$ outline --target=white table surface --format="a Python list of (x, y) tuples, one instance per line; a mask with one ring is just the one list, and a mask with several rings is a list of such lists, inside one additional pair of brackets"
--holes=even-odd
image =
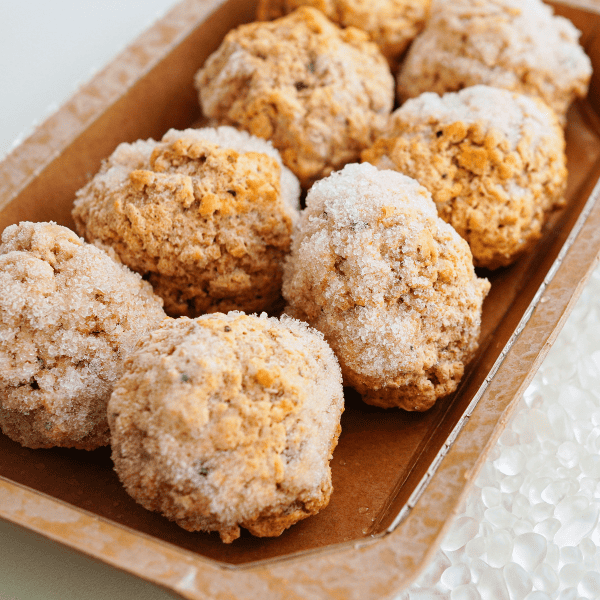
[[(28, 133), (74, 92), (78, 84), (85, 81), (106, 63), (127, 43), (176, 2), (171, 0), (58, 0), (54, 2), (35, 0), (19, 3), (5, 0), (0, 11), (0, 157), (8, 152), (17, 138)], [(95, 561), (21, 528), (0, 520), (0, 600), (142, 600), (165, 600), (176, 597), (157, 587)], [(439, 566), (422, 581), (423, 587), (413, 590), (413, 598), (451, 598), (450, 592), (442, 593), (432, 586), (441, 573)], [(587, 293), (578, 304), (579, 311), (590, 311), (600, 304), (600, 300)], [(565, 350), (559, 359), (568, 366), (571, 355), (565, 343)], [(569, 338), (571, 326), (568, 322), (558, 341)], [(473, 492), (475, 501), (481, 492), (477, 487)], [(525, 415), (526, 404), (518, 414)]]

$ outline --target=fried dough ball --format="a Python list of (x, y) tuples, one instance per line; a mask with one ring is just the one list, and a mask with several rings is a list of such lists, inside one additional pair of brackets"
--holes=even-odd
[(77, 231), (89, 241), (113, 248), (122, 262), (148, 279), (157, 294), (164, 299), (166, 312), (173, 316), (195, 316), (208, 312), (237, 309), (250, 311), (269, 310), (279, 301), (282, 271), (281, 262), (289, 250), (293, 223), (298, 214), (300, 189), (297, 180), (289, 170), (282, 166), (279, 155), (268, 142), (229, 127), (181, 130), (170, 130), (160, 142), (151, 140), (120, 144), (92, 181), (77, 193), (73, 214)]
[(377, 44), (393, 70), (397, 69), (399, 59), (410, 43), (423, 28), (428, 15), (428, 11), (431, 0), (273, 0), (259, 0), (256, 15), (256, 20), (272, 20), (283, 16), (303, 5), (311, 6), (321, 11), (333, 22), (342, 27), (352, 26), (367, 32), (372, 40)]
[(153, 293), (150, 285), (99, 249), (82, 241), (69, 229), (55, 224), (23, 222), (4, 229), (0, 246), (0, 426), (6, 435), (26, 447), (43, 448), (57, 446), (91, 450), (110, 443), (106, 407), (114, 385), (122, 374), (124, 361), (140, 337), (159, 325), (166, 316), (162, 309), (162, 301)]
[(204, 114), (220, 123), (237, 126), (272, 142), (281, 153), (283, 162), (297, 175), (303, 187), (308, 188), (316, 180), (349, 162), (357, 160), (361, 150), (371, 144), (375, 133), (383, 126), (393, 106), (394, 84), (388, 65), (375, 44), (368, 41), (368, 35), (354, 28), (340, 29), (314, 8), (301, 7), (294, 12), (275, 21), (246, 24), (228, 33), (221, 45), (208, 59), (195, 80)]
[(340, 417), (343, 410), (343, 392), (339, 365), (322, 335), (303, 324), (285, 316), (281, 319), (230, 312), (167, 321), (138, 345), (108, 404), (114, 467), (129, 494), (147, 509), (158, 511), (188, 531), (217, 531), (226, 544), (238, 538), (242, 526), (258, 537), (277, 536), (294, 523), (318, 512), (327, 505), (332, 489), (329, 461), (341, 430)]
[(452, 228), (438, 217), (429, 192), (412, 179), (394, 171), (379, 171), (369, 163), (350, 165), (315, 184), (308, 193), (306, 209), (302, 215), (285, 268), (283, 294), (288, 303), (286, 313), (305, 321), (322, 332), (340, 361), (345, 384), (353, 386), (368, 404), (422, 411), (431, 407), (438, 398), (454, 391), (463, 374), (464, 366), (478, 346), (482, 303), (489, 289), (489, 281), (476, 278), (468, 245)]
[(417, 180), (431, 192), (440, 216), (454, 227), (469, 243), (476, 265), (493, 269), (510, 264), (533, 246), (540, 236), (549, 212), (563, 204), (567, 177), (564, 134), (554, 113), (541, 100), (487, 86), (475, 86), (456, 93), (448, 93), (441, 97), (434, 93), (427, 93), (408, 101), (391, 116), (389, 130), (368, 150), (362, 153), (363, 159), (383, 169), (395, 169)]
[(479, 84), (484, 84), (538, 97), (555, 110), (564, 126), (567, 109), (574, 99), (586, 95), (591, 72), (591, 63), (578, 42), (580, 33), (568, 19), (554, 15), (551, 8), (539, 0), (454, 0), (433, 0), (430, 18), (423, 33), (413, 42), (398, 78), (398, 95), (403, 100), (428, 92), (444, 93)]

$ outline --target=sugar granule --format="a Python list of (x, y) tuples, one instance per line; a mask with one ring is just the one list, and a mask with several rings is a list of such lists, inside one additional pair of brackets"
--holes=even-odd
[(346, 383), (355, 387), (366, 402), (385, 407), (400, 406), (409, 410), (426, 410), (437, 398), (454, 390), (463, 372), (463, 366), (477, 346), (482, 301), (489, 287), (488, 281), (475, 277), (470, 250), (451, 227), (438, 218), (429, 193), (415, 181), (394, 171), (379, 171), (370, 164), (349, 164), (342, 170), (316, 183), (311, 189), (292, 244), (292, 252), (285, 266), (283, 292), (288, 305), (285, 311), (322, 331), (338, 356)]
[(157, 326), (165, 317), (160, 299), (154, 295), (149, 284), (97, 248), (84, 242), (68, 229), (52, 223), (24, 223), (5, 228), (0, 247), (0, 424), (5, 434), (29, 448), (59, 446), (92, 449), (108, 443), (109, 432), (106, 417), (106, 405), (114, 384), (122, 372), (124, 359), (132, 351), (140, 336)]
[(332, 488), (329, 461), (339, 435), (343, 398), (340, 367), (321, 334), (288, 317), (279, 319), (228, 312), (168, 321), (144, 340), (130, 359), (108, 405), (114, 467), (129, 493), (146, 508), (160, 512), (187, 530), (217, 531), (226, 543), (240, 536), (240, 526), (259, 536), (277, 536), (294, 523), (317, 512), (328, 503)]
[(585, 97), (591, 73), (591, 62), (578, 42), (580, 33), (568, 19), (553, 15), (552, 8), (539, 0), (452, 0), (433, 0), (430, 18), (423, 33), (416, 39), (408, 53), (398, 77), (398, 94), (404, 100), (429, 91), (441, 94), (480, 84), (484, 84), (539, 97), (556, 111), (563, 124), (568, 107), (576, 97)]

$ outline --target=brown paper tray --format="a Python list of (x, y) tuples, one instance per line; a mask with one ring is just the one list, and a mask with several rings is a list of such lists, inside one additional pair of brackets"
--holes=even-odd
[[(553, 215), (538, 246), (517, 265), (488, 275), (493, 286), (484, 306), (481, 346), (458, 391), (423, 415), (366, 406), (348, 389), (342, 434), (332, 462), (334, 492), (330, 505), (318, 515), (296, 525), (276, 539), (258, 539), (246, 534), (231, 545), (223, 545), (216, 534), (190, 533), (135, 504), (123, 490), (112, 468), (108, 449), (87, 452), (61, 449), (29, 450), (0, 435), (0, 516), (191, 599), (316, 599), (363, 600), (391, 598), (414, 579), (432, 555), (480, 467), (560, 329), (598, 259), (600, 248), (600, 125), (600, 78), (594, 78), (588, 99), (571, 108), (566, 138), (570, 175), (566, 208)], [(255, 3), (243, 0), (185, 0), (139, 38), (0, 163), (0, 229), (22, 220), (54, 221), (71, 227), (70, 211), (74, 194), (91, 176), (119, 142), (161, 136), (168, 128), (186, 128), (201, 118), (191, 79), (230, 28), (253, 18)], [(554, 4), (558, 12), (572, 19), (583, 32), (582, 41), (600, 73), (600, 9), (595, 1), (573, 1)]]

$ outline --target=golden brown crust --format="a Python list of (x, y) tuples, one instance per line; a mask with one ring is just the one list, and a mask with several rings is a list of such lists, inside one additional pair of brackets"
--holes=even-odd
[(240, 536), (240, 526), (259, 536), (275, 536), (294, 523), (321, 510), (328, 502), (332, 490), (329, 462), (340, 431), (339, 422), (344, 403), (340, 370), (333, 353), (320, 335), (303, 324), (284, 317), (281, 321), (238, 313), (212, 314), (193, 320), (183, 318), (166, 322), (140, 345), (127, 364), (126, 371), (111, 398), (108, 409), (115, 469), (130, 495), (148, 509), (158, 511), (188, 530), (217, 531), (226, 544)]
[(388, 61), (393, 72), (397, 69), (401, 56), (410, 43), (425, 25), (431, 0), (264, 0), (259, 0), (256, 15), (257, 20), (274, 20), (292, 12), (301, 6), (311, 6), (321, 11), (333, 22), (342, 27), (355, 27), (368, 33), (371, 39), (377, 44)]
[(379, 171), (369, 164), (352, 164), (314, 185), (307, 196), (307, 207), (302, 215), (285, 268), (283, 293), (288, 303), (286, 312), (296, 318), (304, 320), (323, 333), (338, 357), (345, 382), (361, 393), (365, 402), (387, 408), (396, 406), (409, 410), (425, 411), (439, 398), (455, 390), (462, 376), (464, 367), (477, 347), (480, 325), (482, 302), (489, 288), (489, 281), (475, 277), (470, 249), (451, 227), (438, 218), (429, 193), (415, 181), (393, 171)]
[(342, 31), (314, 8), (302, 7), (293, 13), (275, 21), (243, 25), (228, 33), (219, 49), (211, 55), (195, 78), (204, 114), (220, 123), (234, 125), (262, 138), (269, 139), (280, 152), (284, 163), (298, 176), (303, 187), (309, 187), (317, 179), (358, 158), (360, 151), (369, 145), (391, 110), (393, 102), (393, 80), (386, 62), (376, 45), (368, 41), (366, 33), (351, 27)]
[(382, 168), (393, 168), (416, 179), (431, 192), (441, 218), (452, 225), (469, 244), (476, 265), (493, 269), (510, 264), (532, 247), (539, 238), (549, 212), (562, 205), (567, 176), (564, 135), (556, 117), (541, 101), (486, 86), (477, 86), (440, 98), (432, 93), (408, 102), (393, 114), (388, 131), (368, 150), (362, 152), (362, 159)]
[(5, 229), (0, 246), (0, 424), (4, 433), (24, 446), (35, 448), (58, 446), (90, 450), (109, 443), (106, 406), (114, 384), (122, 374), (124, 360), (131, 351), (140, 336), (157, 326), (165, 317), (160, 300), (140, 277), (114, 261), (104, 252), (84, 242), (68, 229), (52, 223), (23, 223)]
[[(250, 137), (227, 127), (216, 130), (189, 130), (182, 132), (168, 132), (168, 141), (158, 142), (149, 141), (120, 146), (96, 177), (78, 193), (73, 212), (77, 230), (88, 239), (112, 248), (123, 263), (148, 278), (156, 293), (164, 299), (166, 311), (173, 316), (182, 315), (192, 316), (220, 310), (241, 309), (249, 312), (270, 309), (280, 299), (281, 263), (289, 248), (294, 209), (283, 199), (281, 166), (276, 158), (259, 151), (237, 151), (226, 145), (227, 137)], [(223, 145), (204, 139), (211, 132), (224, 138)]]

